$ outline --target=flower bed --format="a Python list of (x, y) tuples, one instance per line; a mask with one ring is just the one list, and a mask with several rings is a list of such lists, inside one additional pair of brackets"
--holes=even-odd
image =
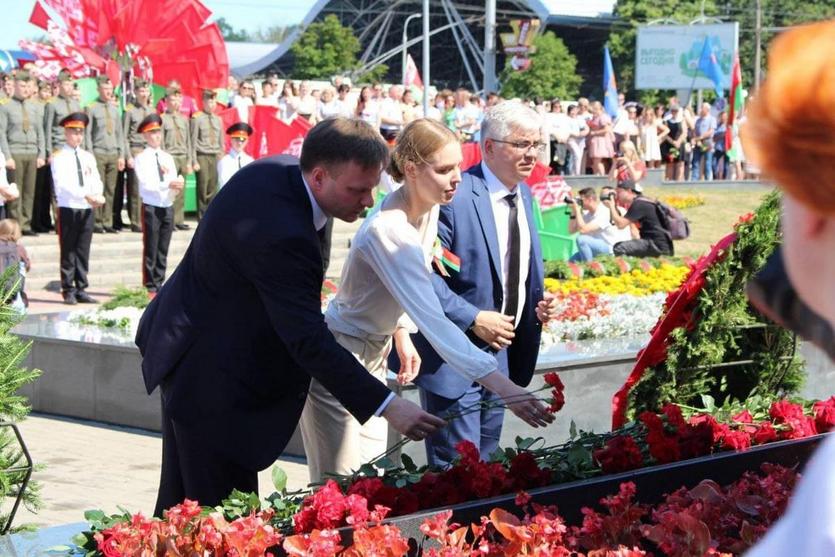
[(666, 296), (663, 292), (644, 296), (624, 295), (599, 295), (582, 291), (575, 291), (568, 294), (557, 293), (559, 314), (542, 327), (542, 346), (546, 347), (562, 341), (607, 338), (614, 338), (646, 334), (652, 329), (661, 313)]
[(685, 267), (693, 264), (694, 260), (688, 257), (669, 257), (647, 258), (612, 256), (600, 256), (591, 261), (577, 263), (565, 261), (559, 261), (545, 262), (545, 273), (548, 278), (563, 280), (573, 278), (577, 279), (604, 276), (616, 276), (631, 272), (636, 269), (645, 272), (665, 264)]
[[(426, 509), (463, 505), (482, 510), (485, 504), (479, 500), (530, 490), (538, 498), (537, 488), (560, 490), (559, 484), (572, 485), (575, 493), (592, 493), (581, 480), (595, 479), (597, 487), (610, 486), (605, 475), (642, 470), (639, 475), (653, 474), (653, 465), (678, 466), (679, 477), (668, 470), (663, 478), (701, 478), (690, 470), (701, 457), (726, 459), (725, 465), (705, 464), (700, 470), (733, 470), (727, 458), (736, 458), (731, 451), (744, 451), (752, 446), (775, 443), (775, 448), (784, 447), (786, 441), (808, 438), (835, 425), (835, 396), (827, 401), (803, 403), (781, 400), (768, 405), (756, 398), (745, 406), (713, 408), (709, 399), (704, 410), (667, 405), (660, 413), (642, 413), (640, 420), (609, 434), (574, 432), (568, 444), (543, 448), (541, 439), (517, 439), (517, 447), (498, 451), (489, 462), (481, 460), (475, 447), (466, 441), (458, 446), (460, 458), (449, 470), (435, 471), (417, 467), (405, 456), (401, 467), (379, 460), (375, 465), (386, 469), (381, 477), (374, 465), (365, 465), (356, 475), (332, 480), (311, 494), (279, 492), (269, 497), (264, 505), (255, 494), (234, 493), (220, 508), (204, 510), (204, 516), (223, 516), (223, 521), (212, 519), (206, 528), (236, 531), (247, 528), (265, 537), (276, 532), (310, 534), (309, 542), (320, 532), (357, 524), (385, 511), (390, 516), (404, 516)], [(140, 533), (129, 536), (149, 536), (158, 531), (172, 532), (171, 517), (161, 525), (149, 526), (142, 516), (96, 514), (93, 530), (75, 541), (85, 549), (103, 551), (101, 544), (112, 532), (123, 533), (133, 528)], [(235, 525), (240, 518), (254, 515), (260, 519)], [(647, 483), (658, 486), (666, 485), (660, 476)], [(181, 519), (182, 508), (172, 514), (175, 522)], [(559, 385), (557, 376), (548, 376), (550, 384)], [(761, 459), (746, 460), (746, 468)], [(751, 454), (768, 449), (756, 447)]]
[(701, 206), (706, 203), (705, 197), (703, 195), (695, 194), (684, 194), (682, 195), (663, 195), (658, 198), (660, 201), (670, 206), (680, 210)]
[(656, 293), (666, 293), (676, 289), (682, 282), (689, 272), (689, 268), (685, 266), (677, 266), (664, 263), (658, 266), (646, 270), (638, 269), (633, 269), (617, 276), (599, 276), (591, 278), (571, 278), (564, 280), (558, 280), (550, 278), (545, 278), (545, 289), (555, 293), (567, 293), (579, 291), (585, 291), (597, 294), (628, 294), (640, 296)]

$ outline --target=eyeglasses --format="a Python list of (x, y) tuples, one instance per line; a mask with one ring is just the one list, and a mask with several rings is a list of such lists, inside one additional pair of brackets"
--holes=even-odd
[(511, 145), (515, 149), (522, 152), (527, 152), (532, 148), (538, 151), (544, 151), (546, 144), (540, 141), (535, 142), (525, 141), (508, 141), (496, 139), (491, 139), (495, 142)]

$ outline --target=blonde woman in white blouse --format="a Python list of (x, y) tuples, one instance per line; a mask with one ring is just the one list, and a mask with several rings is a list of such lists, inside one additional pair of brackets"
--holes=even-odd
[[(386, 197), (380, 208), (369, 216), (355, 236), (342, 273), (340, 288), (324, 317), (337, 341), (356, 356), (380, 382), (386, 381), (387, 359), (394, 338), (402, 366), (397, 379), (402, 383), (410, 382), (417, 375), (420, 361), (408, 335), (420, 330), (432, 346), (454, 369), (499, 395), (513, 412), (534, 427), (547, 425), (554, 419), (534, 396), (497, 371), (498, 365), (494, 357), (471, 343), (463, 331), (446, 318), (432, 285), (431, 278), (439, 205), (451, 202), (461, 178), (459, 166), (462, 160), (460, 145), (455, 135), (439, 122), (419, 118), (405, 127), (393, 152), (389, 173), (405, 185)], [(359, 424), (322, 385), (313, 380), (301, 421), (301, 428), (312, 483), (322, 481), (328, 473), (347, 474), (386, 450), (387, 423), (380, 418), (372, 418), (363, 425)]]

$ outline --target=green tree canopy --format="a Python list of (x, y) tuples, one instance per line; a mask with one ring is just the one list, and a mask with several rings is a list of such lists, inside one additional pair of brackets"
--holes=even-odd
[(336, 15), (328, 14), (323, 21), (311, 24), (291, 47), (291, 51), (295, 59), (293, 76), (299, 79), (327, 79), (334, 75), (355, 69), (357, 65), (357, 55), (360, 49), (359, 40), (355, 37), (352, 28), (342, 25)]
[(551, 30), (534, 39), (536, 51), (530, 55), (531, 65), (527, 70), (519, 72), (511, 68), (509, 59), (501, 75), (502, 95), (506, 97), (548, 98), (559, 97), (575, 98), (578, 94), (582, 79), (576, 72), (577, 61), (575, 56), (570, 52), (562, 40), (555, 35)]
[[(613, 11), (618, 21), (613, 27), (609, 37), (609, 45), (617, 77), (619, 90), (634, 94), (636, 28), (654, 20), (668, 19), (681, 24), (688, 24), (701, 14), (703, 0), (618, 0)], [(762, 64), (766, 61), (765, 53), (769, 42), (777, 33), (776, 29), (799, 23), (823, 19), (835, 16), (835, 3), (816, 0), (762, 0), (763, 9)], [(750, 85), (754, 75), (754, 65), (756, 5), (752, 0), (704, 0), (704, 16), (719, 18), (728, 22), (738, 21), (740, 25), (739, 57), (745, 86)], [(657, 91), (648, 91), (641, 94), (648, 99), (662, 99)]]
[(216, 20), (216, 22), (225, 41), (240, 42), (246, 42), (251, 40), (251, 38), (246, 30), (236, 30), (225, 18), (221, 17)]

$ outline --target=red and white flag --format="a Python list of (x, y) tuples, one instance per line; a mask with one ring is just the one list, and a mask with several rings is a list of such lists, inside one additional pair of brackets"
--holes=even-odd
[(415, 86), (422, 89), (423, 87), (423, 83), (416, 65), (410, 54), (407, 55), (406, 67), (403, 78), (403, 86)]

